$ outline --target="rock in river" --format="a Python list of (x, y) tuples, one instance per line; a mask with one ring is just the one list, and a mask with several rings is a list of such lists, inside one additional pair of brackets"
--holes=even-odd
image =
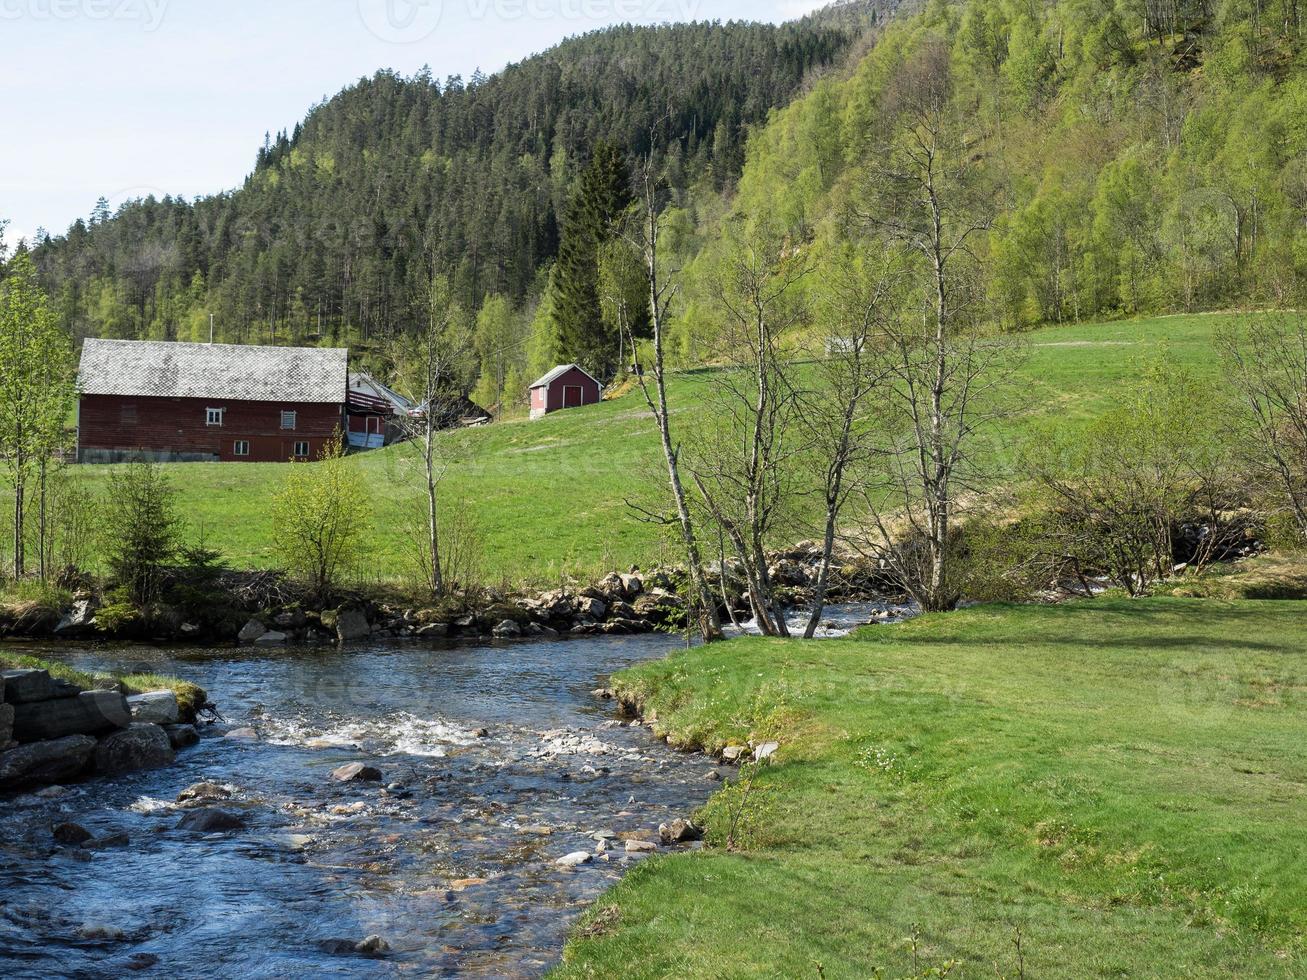
[(207, 808), (193, 811), (185, 815), (178, 824), (176, 829), (202, 834), (233, 831), (243, 829), (247, 825), (244, 817), (234, 812), (213, 808)]
[(166, 725), (162, 726), (172, 746), (176, 750), (192, 747), (200, 743), (200, 736), (198, 731), (193, 725), (182, 724), (178, 725)]
[(227, 799), (232, 796), (231, 790), (220, 784), (209, 782), (201, 782), (193, 785), (181, 791), (177, 797), (177, 802), (187, 802), (201, 800), (212, 800)]
[(95, 751), (95, 770), (102, 775), (112, 775), (148, 769), (161, 768), (175, 762), (175, 754), (167, 734), (157, 725), (145, 723), (135, 723), (128, 729), (114, 733), (101, 740)]
[(593, 859), (593, 855), (587, 851), (577, 851), (564, 856), (556, 860), (555, 864), (561, 867), (568, 868), (573, 868), (590, 863)]
[(352, 782), (365, 782), (378, 783), (383, 781), (383, 775), (377, 768), (361, 763), (352, 763), (340, 767), (331, 773), (331, 778), (336, 781), (345, 783)]
[(78, 846), (92, 839), (94, 835), (85, 828), (75, 823), (64, 823), (54, 827), (52, 833), (55, 841), (61, 844), (72, 846)]

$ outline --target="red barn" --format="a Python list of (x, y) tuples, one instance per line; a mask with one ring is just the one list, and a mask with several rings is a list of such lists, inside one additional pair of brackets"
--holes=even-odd
[(347, 350), (87, 339), (84, 344), (79, 372), (78, 461), (85, 463), (111, 463), (143, 458), (163, 462), (279, 462), (317, 459), (326, 443), (343, 429), (348, 381)]
[(558, 366), (531, 386), (531, 419), (538, 419), (557, 411), (598, 403), (601, 399), (603, 386), (591, 375), (575, 364)]

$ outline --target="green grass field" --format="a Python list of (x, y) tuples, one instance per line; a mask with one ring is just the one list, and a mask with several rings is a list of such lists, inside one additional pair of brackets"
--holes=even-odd
[[(479, 528), (485, 551), (485, 573), (490, 580), (546, 585), (566, 574), (594, 574), (633, 564), (649, 565), (673, 557), (663, 529), (637, 520), (627, 500), (650, 500), (663, 486), (656, 436), (640, 394), (636, 392), (600, 405), (555, 415), (539, 422), (509, 421), (478, 430), (444, 436), (452, 456), (445, 491), (448, 506), (468, 511)], [(1005, 434), (1015, 442), (1030, 417), (1052, 413), (1072, 421), (1089, 418), (1106, 407), (1139, 364), (1167, 348), (1169, 360), (1205, 376), (1216, 376), (1211, 339), (1216, 326), (1235, 320), (1227, 315), (1199, 315), (1047, 329), (1028, 335), (1029, 353), (1019, 388), (1033, 415), (1013, 420)], [(168, 467), (192, 528), (237, 567), (263, 567), (276, 563), (271, 547), (270, 500), (285, 472), (281, 464), (188, 464)], [(393, 448), (359, 457), (374, 495), (376, 524), (367, 576), (392, 580), (402, 576), (406, 561), (403, 529), (417, 474), (410, 450)], [(683, 413), (700, 401), (701, 371), (678, 376), (670, 391), (674, 411)], [(107, 467), (80, 468), (78, 477), (103, 484)]]
[[(641, 864), (592, 910), (569, 946), (558, 977), (921, 977), (953, 965), (952, 977), (1294, 977), (1307, 972), (1307, 821), (1307, 616), (1292, 602), (1102, 599), (1057, 607), (988, 607), (863, 631), (859, 638), (818, 643), (750, 640), (690, 651), (631, 670), (617, 682), (657, 713), (658, 727), (678, 741), (711, 747), (775, 737), (783, 746), (746, 801), (737, 787), (718, 794), (706, 809), (710, 848)], [(724, 849), (725, 831), (738, 813), (742, 849)]]

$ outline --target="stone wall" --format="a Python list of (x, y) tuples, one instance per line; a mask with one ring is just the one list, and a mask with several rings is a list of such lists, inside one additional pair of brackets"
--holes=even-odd
[(52, 677), (46, 670), (28, 669), (0, 672), (0, 791), (67, 781), (91, 774), (111, 775), (172, 764), (176, 750), (199, 742), (195, 727), (183, 723), (176, 697), (170, 690), (129, 697), (116, 689), (88, 690)]

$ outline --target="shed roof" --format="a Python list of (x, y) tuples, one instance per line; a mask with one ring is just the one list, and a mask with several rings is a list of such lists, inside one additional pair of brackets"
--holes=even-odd
[(602, 384), (587, 371), (575, 364), (566, 364), (557, 367), (531, 385), (532, 389), (548, 386), (568, 372), (575, 370), (585, 375), (602, 388)]
[(348, 350), (335, 349), (91, 339), (84, 342), (79, 373), (80, 390), (83, 394), (336, 404), (343, 403), (346, 395)]

